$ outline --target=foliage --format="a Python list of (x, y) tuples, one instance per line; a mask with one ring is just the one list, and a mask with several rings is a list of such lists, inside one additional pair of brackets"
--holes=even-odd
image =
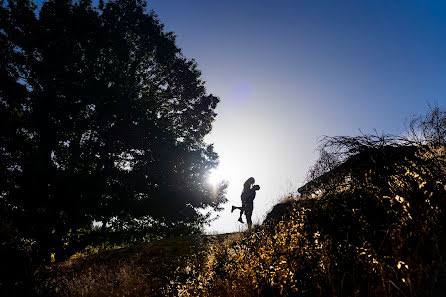
[(67, 234), (77, 237), (91, 227), (93, 220), (103, 222), (105, 228), (111, 220), (122, 220), (151, 218), (152, 223), (184, 233), (197, 232), (210, 217), (198, 210), (206, 208), (219, 210), (224, 198), (225, 183), (215, 189), (206, 184), (206, 177), (218, 161), (218, 156), (203, 139), (210, 131), (219, 98), (207, 94), (196, 62), (185, 58), (176, 44), (174, 34), (164, 31), (154, 12), (148, 12), (144, 0), (126, 0), (100, 1), (96, 8), (91, 1), (52, 0), (44, 2), (37, 16), (33, 3), (26, 0), (1, 2), (0, 11), (0, 155), (0, 205), (25, 237), (35, 240), (41, 259), (46, 259), (51, 250), (63, 258), (73, 252), (66, 240)]
[(21, 237), (18, 231), (10, 221), (8, 221), (4, 213), (0, 209), (0, 292), (0, 296), (32, 296), (32, 289), (31, 278), (33, 270), (32, 255), (32, 248), (35, 242)]
[(189, 222), (185, 221), (172, 223), (171, 225), (162, 224), (150, 217), (142, 217), (137, 219), (130, 217), (124, 219), (114, 219), (108, 228), (103, 228), (97, 227), (85, 229), (80, 229), (75, 232), (69, 231), (63, 239), (65, 245), (71, 246), (71, 250), (78, 251), (77, 255), (83, 256), (99, 252), (105, 250), (120, 248), (142, 243), (148, 243), (154, 240), (159, 240), (166, 237), (179, 236), (186, 234), (202, 234), (202, 229), (198, 225), (196, 221)]
[(319, 157), (316, 161), (314, 165), (309, 169), (307, 175), (306, 180), (309, 181), (313, 180), (319, 177), (333, 169), (340, 164), (340, 162), (336, 155), (328, 152), (322, 147), (319, 151)]
[(408, 133), (408, 137), (412, 140), (422, 145), (428, 145), (436, 148), (444, 146), (446, 143), (446, 110), (441, 110), (438, 105), (429, 105), (429, 111), (424, 115), (413, 116), (410, 120), (409, 124)]

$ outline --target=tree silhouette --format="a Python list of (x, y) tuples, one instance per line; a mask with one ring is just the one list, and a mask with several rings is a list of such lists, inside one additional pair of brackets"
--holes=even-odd
[(168, 228), (200, 227), (210, 216), (198, 210), (209, 207), (216, 211), (225, 200), (225, 183), (214, 189), (206, 183), (206, 175), (218, 164), (218, 156), (203, 139), (211, 130), (218, 98), (207, 93), (195, 61), (185, 58), (176, 44), (174, 34), (164, 31), (154, 12), (148, 12), (145, 1), (131, 0), (100, 1), (96, 8), (91, 1), (52, 0), (44, 3), (37, 17), (35, 7), (29, 0), (2, 2), (0, 13), (0, 148), (1, 179), (0, 184), (1, 206), (28, 237), (36, 241), (42, 253), (63, 247), (62, 240), (80, 228), (90, 226), (93, 220), (106, 222), (127, 218), (147, 218)]

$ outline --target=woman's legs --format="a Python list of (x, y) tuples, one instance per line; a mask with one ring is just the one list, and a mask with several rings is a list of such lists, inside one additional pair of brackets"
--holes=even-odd
[(238, 209), (242, 210), (244, 208), (242, 207), (232, 206), (231, 212), (232, 212), (236, 209)]
[(242, 219), (242, 216), (244, 212), (244, 208), (243, 206), (241, 207), (232, 206), (231, 212), (232, 212), (236, 209), (239, 209), (240, 211), (240, 216), (238, 220), (239, 222), (244, 223)]
[(243, 213), (245, 212), (246, 204), (242, 199), (242, 205), (241, 207), (233, 206), (232, 207), (231, 211), (232, 213), (235, 209), (239, 209), (240, 211), (240, 215), (238, 221), (242, 223), (244, 223), (242, 217)]

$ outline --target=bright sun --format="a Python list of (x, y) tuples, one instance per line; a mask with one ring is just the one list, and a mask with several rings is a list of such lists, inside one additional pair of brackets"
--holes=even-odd
[(208, 177), (208, 181), (211, 185), (216, 186), (224, 179), (224, 177), (221, 171), (222, 170), (216, 169), (212, 169)]

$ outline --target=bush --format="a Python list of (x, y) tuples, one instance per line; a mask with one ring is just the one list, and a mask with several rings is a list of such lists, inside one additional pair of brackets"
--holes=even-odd
[(32, 246), (33, 242), (19, 237), (17, 230), (7, 219), (8, 218), (3, 212), (0, 216), (0, 296), (32, 296), (32, 273), (33, 269), (32, 254)]

